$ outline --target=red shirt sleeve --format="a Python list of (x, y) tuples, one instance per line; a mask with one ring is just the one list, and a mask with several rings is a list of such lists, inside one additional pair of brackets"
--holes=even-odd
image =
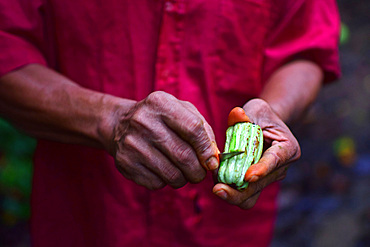
[(275, 7), (281, 11), (276, 12), (276, 21), (272, 26), (272, 30), (267, 39), (265, 53), (264, 81), (266, 81), (273, 71), (282, 65), (296, 59), (304, 59), (312, 61), (319, 65), (324, 72), (324, 82), (329, 82), (337, 79), (340, 75), (339, 57), (338, 52), (340, 25), (340, 20), (337, 7), (335, 0), (288, 0), (284, 1), (278, 1), (280, 6)]
[(41, 1), (32, 1), (0, 0), (0, 76), (27, 64), (34, 63), (47, 64), (41, 51), (43, 34), (42, 19), (40, 12)]

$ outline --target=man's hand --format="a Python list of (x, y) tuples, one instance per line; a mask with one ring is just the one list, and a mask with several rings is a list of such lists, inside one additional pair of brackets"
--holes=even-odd
[(299, 118), (316, 97), (320, 89), (323, 76), (323, 72), (319, 66), (311, 61), (301, 60), (296, 60), (282, 66), (272, 74), (263, 89), (260, 95), (260, 99), (253, 99), (246, 103), (243, 107), (248, 117), (262, 128), (264, 136), (266, 150), (257, 164), (251, 166), (248, 170), (245, 176), (245, 181), (251, 182), (248, 187), (244, 192), (237, 191), (224, 184), (216, 184), (213, 189), (214, 193), (228, 202), (237, 205), (242, 208), (247, 209), (254, 206), (263, 188), (275, 181), (283, 179), (287, 173), (288, 165), (300, 157), (300, 148), (298, 142), (284, 122), (289, 122)]
[(145, 99), (137, 103), (126, 113), (118, 117), (114, 135), (115, 147), (113, 152), (118, 170), (127, 178), (149, 189), (159, 189), (163, 187), (167, 184), (174, 188), (179, 188), (183, 186), (188, 182), (197, 183), (203, 180), (206, 175), (206, 170), (215, 170), (218, 166), (218, 162), (216, 158), (217, 153), (217, 149), (213, 132), (211, 128), (204, 118), (191, 103), (179, 100), (172, 96), (164, 92), (154, 92)]
[(124, 176), (150, 189), (158, 189), (168, 184), (175, 188), (183, 187), (187, 182), (196, 183), (204, 179), (207, 169), (212, 170), (217, 169), (218, 165), (215, 138), (212, 129), (195, 107), (188, 102), (181, 101), (164, 92), (154, 92), (140, 102), (108, 95), (84, 88), (60, 74), (43, 66), (36, 64), (30, 64), (7, 74), (0, 78), (0, 115), (5, 117), (16, 126), (34, 137), (66, 143), (71, 143), (106, 149), (115, 159), (117, 167)]
[(262, 190), (267, 186), (273, 182), (283, 179), (286, 175), (289, 163), (296, 160), (300, 157), (300, 148), (297, 141), (289, 129), (279, 117), (274, 112), (267, 102), (261, 99), (254, 99), (250, 101), (243, 107), (247, 115), (251, 121), (257, 124), (262, 128), (264, 137), (265, 145), (267, 149), (263, 154), (259, 162), (251, 166), (248, 170), (245, 176), (245, 181), (250, 182), (246, 190), (241, 192), (236, 190), (225, 184), (216, 184), (213, 189), (213, 192), (220, 197), (230, 203), (238, 206), (244, 209), (248, 209), (254, 206)]

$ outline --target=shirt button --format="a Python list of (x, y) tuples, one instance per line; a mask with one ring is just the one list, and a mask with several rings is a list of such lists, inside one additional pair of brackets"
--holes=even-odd
[(166, 2), (165, 5), (165, 11), (170, 12), (172, 12), (174, 8), (173, 4), (170, 2)]

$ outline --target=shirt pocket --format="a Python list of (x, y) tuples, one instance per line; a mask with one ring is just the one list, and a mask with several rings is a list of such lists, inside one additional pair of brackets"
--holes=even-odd
[(215, 88), (218, 93), (234, 93), (246, 95), (253, 97), (257, 96), (262, 87), (261, 77), (263, 62), (264, 42), (268, 29), (270, 10), (270, 5), (268, 0), (219, 0), (218, 15), (216, 19), (216, 30), (214, 58), (214, 78)]

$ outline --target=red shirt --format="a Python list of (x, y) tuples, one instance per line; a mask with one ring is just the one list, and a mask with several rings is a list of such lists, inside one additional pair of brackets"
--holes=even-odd
[[(32, 1), (0, 0), (0, 75), (30, 63), (41, 63), (57, 70), (84, 87), (126, 98), (141, 100), (154, 90), (164, 90), (183, 100), (191, 101), (206, 118), (215, 132), (219, 148), (223, 148), (228, 113), (234, 106), (242, 106), (249, 98), (258, 97), (265, 82), (276, 68), (294, 59), (301, 58), (314, 61), (325, 71), (325, 81), (334, 80), (339, 74), (337, 52), (339, 21), (335, 0), (190, 0), (122, 0), (118, 1), (112, 0), (36, 0)], [(35, 157), (32, 203), (32, 241), (34, 246), (113, 246), (268, 246), (272, 236), (276, 209), (277, 183), (264, 189), (254, 209), (244, 211), (221, 200), (212, 194), (213, 181), (210, 177), (201, 183), (194, 185), (190, 184), (178, 190), (167, 188), (152, 192), (127, 180), (116, 170), (113, 160), (106, 152), (89, 148), (44, 141), (39, 141)]]

